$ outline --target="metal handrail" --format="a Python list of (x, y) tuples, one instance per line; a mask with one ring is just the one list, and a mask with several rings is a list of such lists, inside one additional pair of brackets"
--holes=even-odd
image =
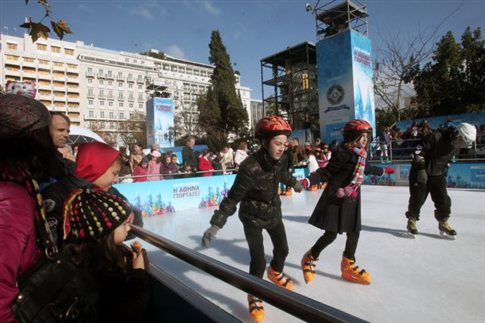
[(368, 322), (357, 317), (299, 294), (292, 292), (263, 280), (197, 252), (140, 227), (132, 225), (132, 231), (136, 236), (182, 260), (246, 292), (256, 296), (286, 312), (298, 318), (308, 322)]

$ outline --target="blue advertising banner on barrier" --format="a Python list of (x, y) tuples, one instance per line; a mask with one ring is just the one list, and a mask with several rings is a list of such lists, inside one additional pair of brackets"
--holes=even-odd
[(136, 207), (142, 211), (144, 217), (176, 212), (180, 210), (217, 206), (227, 194), (235, 179), (235, 175), (221, 175), (219, 176), (191, 177), (187, 178), (131, 183), (116, 184), (115, 187)]
[[(136, 207), (141, 210), (144, 217), (173, 213), (182, 210), (193, 209), (217, 206), (228, 193), (234, 181), (236, 175), (221, 175), (219, 176), (195, 177), (157, 181), (116, 184), (115, 187)], [(485, 189), (485, 163), (456, 163), (451, 165), (448, 177), (448, 187), (463, 188)], [(407, 186), (410, 164), (381, 164), (395, 168), (395, 173), (381, 176), (365, 176), (364, 183), (372, 185)], [(293, 176), (300, 180), (309, 176), (306, 168), (296, 168)]]
[(172, 130), (174, 126), (174, 119), (173, 98), (161, 98), (155, 97), (146, 102), (147, 141), (149, 146), (155, 143), (159, 144), (161, 148), (174, 146), (174, 138)]

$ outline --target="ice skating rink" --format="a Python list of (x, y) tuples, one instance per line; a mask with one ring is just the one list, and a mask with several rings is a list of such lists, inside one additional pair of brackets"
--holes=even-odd
[[(444, 239), (439, 235), (437, 222), (433, 217), (434, 207), (429, 197), (423, 208), (418, 227), (420, 233), (416, 239), (409, 239), (406, 233), (406, 220), (404, 214), (407, 207), (408, 187), (363, 186), (362, 219), (363, 228), (356, 254), (357, 264), (372, 274), (372, 285), (366, 286), (351, 283), (340, 279), (340, 262), (346, 236), (342, 235), (322, 253), (318, 262), (316, 278), (309, 286), (305, 284), (300, 269), (300, 261), (302, 256), (323, 232), (308, 224), (307, 221), (322, 191), (306, 192), (288, 197), (282, 197), (283, 215), (290, 248), (285, 270), (295, 281), (295, 292), (304, 295), (371, 322), (484, 322), (485, 312), (485, 191), (450, 188), (449, 193), (453, 202), (450, 223), (458, 233), (456, 241)], [(145, 228), (220, 261), (247, 272), (249, 264), (249, 256), (242, 226), (236, 214), (230, 218), (209, 249), (200, 248), (201, 235), (208, 226), (214, 208), (187, 211), (145, 219)], [(189, 265), (166, 253), (147, 245), (151, 261), (159, 265), (204, 296), (244, 322), (251, 322), (245, 293)], [(298, 322), (296, 318), (270, 305), (265, 303), (266, 322)], [(271, 260), (272, 246), (269, 236), (265, 232), (265, 248), (267, 263)]]

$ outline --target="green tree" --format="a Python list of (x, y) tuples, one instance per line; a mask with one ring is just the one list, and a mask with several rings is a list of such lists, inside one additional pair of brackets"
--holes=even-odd
[(199, 97), (197, 103), (199, 114), (199, 126), (206, 131), (207, 135), (208, 145), (211, 150), (218, 151), (226, 144), (230, 133), (237, 134), (247, 131), (248, 115), (235, 88), (236, 82), (234, 71), (230, 62), (230, 58), (222, 41), (219, 31), (215, 30), (211, 34), (209, 62), (215, 66), (211, 79), (211, 87), (206, 94)]
[(484, 42), (481, 38), (480, 28), (472, 32), (468, 27), (463, 35), (461, 44), (457, 42), (451, 32), (446, 33), (438, 43), (431, 61), (413, 75), (412, 79), (416, 92), (416, 100), (418, 104), (418, 116), (436, 116), (461, 113), (472, 111), (485, 111), (485, 51)]

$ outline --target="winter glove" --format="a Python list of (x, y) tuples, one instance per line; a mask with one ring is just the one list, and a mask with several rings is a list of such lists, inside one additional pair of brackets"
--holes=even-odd
[(336, 193), (336, 195), (338, 198), (342, 198), (346, 196), (346, 197), (355, 198), (358, 196), (358, 186), (355, 184), (350, 184), (343, 188), (339, 188)]
[(220, 229), (219, 227), (215, 225), (211, 225), (211, 227), (204, 232), (202, 239), (202, 245), (206, 247), (207, 249), (210, 245), (211, 241), (215, 238), (217, 233)]
[(303, 188), (304, 188), (302, 184), (302, 182), (301, 184), (298, 180), (293, 187), (294, 191), (295, 189), (295, 192), (299, 193), (302, 192)]
[(300, 180), (301, 185), (305, 188), (308, 188), (310, 185), (310, 180), (307, 178), (303, 178), (305, 179)]
[(383, 168), (384, 172), (384, 173), (389, 174), (393, 174), (394, 172), (394, 168), (390, 167), (385, 167)]

